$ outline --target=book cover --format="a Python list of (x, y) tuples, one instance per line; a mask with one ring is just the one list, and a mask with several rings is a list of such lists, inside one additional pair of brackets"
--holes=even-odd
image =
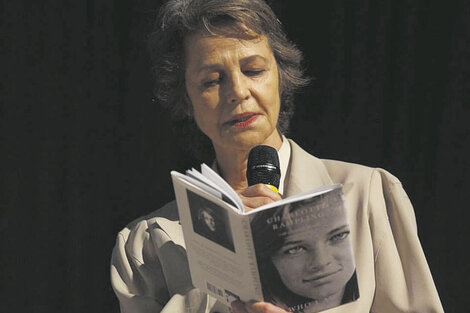
[(296, 312), (317, 312), (341, 305), (356, 300), (359, 296), (354, 257), (350, 235), (350, 229), (344, 204), (341, 186), (337, 186), (330, 191), (319, 195), (258, 212), (250, 216), (250, 222), (259, 273), (262, 286), (264, 301), (271, 302), (289, 311)]
[(190, 176), (173, 171), (172, 175), (180, 220), (182, 226), (193, 285), (215, 297), (227, 305), (236, 300), (248, 301), (252, 300), (270, 302), (291, 312), (314, 313), (354, 301), (359, 298), (359, 294), (354, 257), (347, 214), (341, 185), (326, 186), (264, 205), (251, 211), (245, 212), (240, 200), (234, 191), (226, 184), (219, 188), (221, 177), (206, 167), (204, 178), (193, 169)]

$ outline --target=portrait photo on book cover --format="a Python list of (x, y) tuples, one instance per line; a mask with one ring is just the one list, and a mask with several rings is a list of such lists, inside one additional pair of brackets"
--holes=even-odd
[(187, 190), (188, 203), (189, 205), (194, 232), (217, 244), (222, 246), (231, 251), (235, 252), (232, 233), (227, 213), (225, 210), (209, 200), (189, 190)]
[(271, 302), (289, 311), (296, 312), (310, 313), (317, 312), (338, 306), (359, 299), (359, 294), (354, 257), (350, 235), (350, 227), (348, 222), (341, 189), (338, 189), (320, 196), (285, 205), (273, 210), (262, 211), (254, 215), (250, 221), (258, 267), (265, 301)]

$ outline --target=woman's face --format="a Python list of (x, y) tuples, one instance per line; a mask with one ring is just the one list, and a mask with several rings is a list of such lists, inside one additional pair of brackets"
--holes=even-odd
[(199, 32), (189, 36), (185, 41), (186, 71), (185, 70), (186, 89), (193, 107), (194, 117), (198, 126), (211, 140), (215, 148), (242, 149), (246, 150), (258, 144), (267, 144), (276, 147), (282, 142), (276, 128), (280, 107), (279, 79), (277, 64), (266, 37), (260, 36), (253, 39), (244, 39), (233, 37), (214, 36), (203, 32)]
[(315, 219), (311, 226), (295, 234), (295, 229), (287, 236), (284, 244), (272, 257), (272, 261), (286, 287), (296, 294), (312, 299), (341, 298), (346, 284), (353, 274), (355, 269), (348, 224), (341, 208), (331, 210), (330, 214), (326, 214)]

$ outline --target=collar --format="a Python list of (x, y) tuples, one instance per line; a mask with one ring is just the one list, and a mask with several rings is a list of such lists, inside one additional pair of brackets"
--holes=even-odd
[(298, 146), (293, 140), (288, 139), (291, 149), (291, 154), (288, 168), (284, 183), (286, 187), (284, 197), (286, 197), (313, 189), (332, 184), (333, 182), (329, 175), (325, 166), (321, 160), (311, 155)]

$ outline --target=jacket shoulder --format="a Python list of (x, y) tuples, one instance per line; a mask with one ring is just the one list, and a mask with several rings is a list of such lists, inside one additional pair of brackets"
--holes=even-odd
[(353, 180), (357, 181), (360, 180), (369, 180), (373, 173), (375, 169), (371, 167), (359, 164), (335, 160), (325, 159), (320, 159), (326, 168), (332, 180), (336, 183), (342, 183)]
[(159, 221), (163, 220), (163, 223), (178, 223), (179, 219), (177, 208), (175, 199), (172, 201), (167, 203), (160, 208), (146, 215), (140, 217), (134, 220), (129, 223), (119, 232), (119, 236), (123, 237), (127, 240), (133, 234), (139, 233), (141, 235), (138, 237), (148, 237), (149, 232), (148, 229), (154, 227)]
[(328, 159), (321, 159), (333, 181), (338, 182), (347, 181), (352, 179), (357, 180), (366, 179), (370, 179), (374, 174), (380, 176), (384, 180), (393, 183), (400, 183), (399, 179), (392, 174), (388, 171), (382, 168), (365, 166), (360, 164)]

